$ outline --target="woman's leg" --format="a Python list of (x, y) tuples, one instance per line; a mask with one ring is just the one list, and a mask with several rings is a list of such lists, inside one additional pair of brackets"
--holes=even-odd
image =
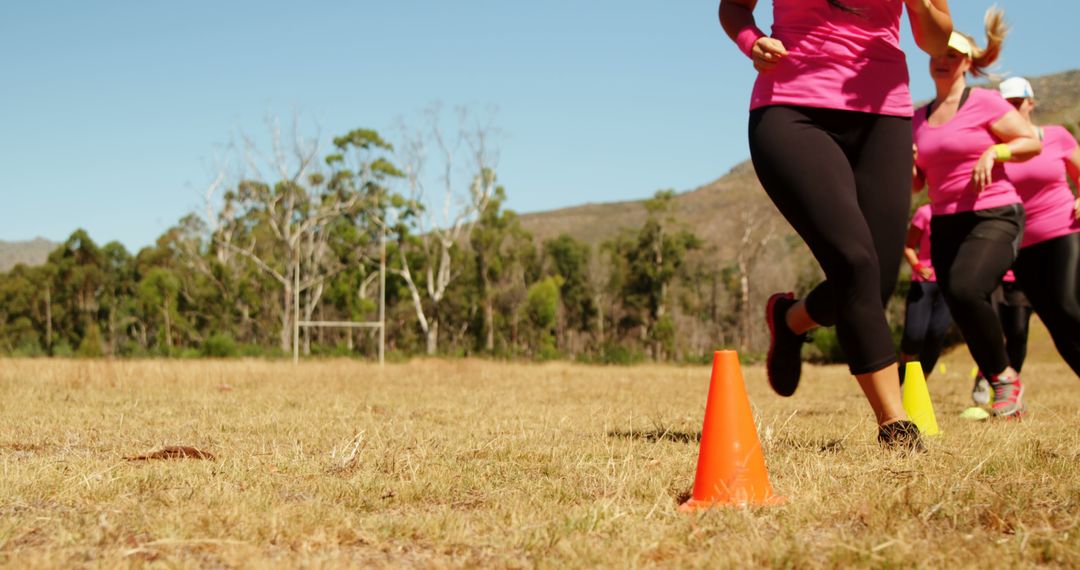
[(1005, 335), (1005, 354), (1009, 354), (1009, 364), (1018, 372), (1024, 369), (1024, 362), (1027, 357), (1027, 339), (1028, 327), (1031, 321), (1031, 308), (1024, 298), (1024, 294), (1017, 290), (1015, 284), (1004, 283), (1004, 302), (998, 304), (998, 316), (1001, 321), (1001, 329)]
[[(911, 197), (910, 185), (912, 134), (910, 120), (897, 117), (875, 117), (872, 126), (845, 142), (850, 156), (855, 156), (855, 172), (859, 203), (865, 219), (871, 231), (879, 272), (879, 295), (874, 318), (884, 320), (884, 311), (895, 289), (908, 228), (908, 215)], [(898, 382), (899, 374), (890, 333), (890, 346), (893, 350), (888, 363), (883, 369), (874, 364), (872, 372), (855, 375), (875, 412), (879, 426), (907, 419)]]
[(1018, 281), (1036, 312), (1047, 327), (1059, 352), (1075, 373), (1080, 377), (1080, 233), (1074, 233), (1024, 248), (1021, 252), (1015, 267)]
[[(827, 281), (791, 311), (796, 320), (828, 324), (834, 316), (838, 336), (853, 374), (878, 397), (867, 397), (880, 421), (889, 422), (904, 418), (895, 368), (895, 351), (883, 310), (882, 291), (893, 286), (903, 243), (907, 209), (862, 204), (849, 154), (858, 155), (858, 150), (843, 149), (836, 133), (851, 127), (850, 122), (857, 114), (832, 111), (771, 107), (752, 112), (750, 124), (751, 155), (760, 180), (776, 206), (807, 244), (826, 274)], [(910, 174), (910, 124), (906, 125), (907, 139), (904, 152), (893, 152), (889, 166), (908, 161), (904, 175)], [(876, 219), (888, 211), (900, 221), (872, 229), (866, 210)], [(885, 191), (870, 201), (907, 202), (908, 190), (898, 198)], [(888, 145), (873, 143), (867, 153), (877, 159)], [(892, 268), (887, 272), (879, 265), (879, 246)], [(891, 388), (877, 389), (878, 385), (890, 385), (877, 377), (891, 376)], [(882, 284), (883, 273), (891, 273), (887, 286)], [(889, 179), (883, 171), (876, 183)], [(887, 236), (875, 241), (875, 232)], [(793, 319), (785, 314), (785, 325)]]
[(928, 284), (929, 295), (933, 300), (930, 323), (923, 350), (920, 354), (920, 359), (928, 378), (931, 371), (936, 365), (943, 347), (943, 341), (949, 327), (953, 323), (952, 318), (937, 282)]
[(1014, 260), (1016, 244), (1023, 224), (1022, 208), (1017, 206), (934, 217), (932, 224), (932, 260), (950, 312), (963, 334), (972, 355), (980, 369), (986, 373), (995, 391), (994, 413), (1003, 417), (1022, 411), (1022, 387), (1015, 371), (1010, 367), (1004, 344), (1004, 335), (998, 315), (991, 301), (991, 295)]
[[(900, 348), (902, 364), (917, 359), (921, 360), (930, 326), (931, 318), (935, 300), (927, 292), (926, 282), (912, 281), (906, 299), (905, 322)], [(926, 370), (926, 363), (922, 362), (924, 373), (929, 374), (929, 370)], [(902, 366), (899, 374), (902, 379), (904, 370)]]
[(1013, 243), (1020, 228), (1010, 232), (1003, 224), (991, 224), (976, 217), (974, 211), (951, 215), (935, 217), (932, 223), (932, 259), (944, 295), (953, 318), (961, 330), (977, 365), (987, 374), (998, 375), (1009, 367), (1001, 324), (990, 297), (1013, 262)]

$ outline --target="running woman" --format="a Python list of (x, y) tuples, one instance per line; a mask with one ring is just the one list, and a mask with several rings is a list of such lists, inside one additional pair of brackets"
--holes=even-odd
[(912, 169), (911, 104), (905, 55), (899, 47), (900, 20), (905, 5), (917, 45), (929, 54), (945, 52), (952, 25), (946, 0), (774, 0), (772, 36), (757, 28), (753, 14), (757, 0), (720, 0), (719, 15), (722, 26), (759, 72), (751, 97), (749, 138), (752, 160), (759, 179), (772, 201), (809, 247), (826, 275), (826, 280), (800, 301), (789, 293), (772, 295), (765, 311), (772, 339), (766, 365), (770, 384), (779, 395), (793, 395), (801, 375), (801, 348), (810, 328), (834, 324), (848, 363), (876, 416), (879, 441), (890, 448), (921, 449), (919, 430), (908, 420), (901, 403), (895, 349), (883, 309), (896, 282), (911, 200), (906, 181)]
[(1075, 198), (1067, 183), (1067, 177), (1080, 184), (1080, 146), (1067, 130), (1059, 126), (1035, 127), (1031, 117), (1036, 104), (1030, 82), (1018, 77), (1003, 81), (999, 88), (1003, 97), (1017, 108), (1026, 125), (1035, 130), (1044, 145), (1043, 153), (1029, 162), (1007, 165), (1006, 171), (1023, 200), (1027, 218), (1020, 253), (1014, 268), (1018, 283), (1050, 333), (1058, 351), (1076, 374), (1080, 377), (1080, 199)]
[(952, 319), (938, 284), (931, 260), (930, 232), (931, 206), (927, 203), (915, 211), (910, 224), (904, 255), (912, 270), (912, 276), (906, 304), (904, 331), (901, 343), (901, 362), (907, 362), (918, 359), (927, 378), (931, 375), (942, 350), (942, 343)]
[(1005, 174), (1004, 162), (1026, 160), (1041, 152), (1041, 145), (1022, 116), (995, 91), (966, 87), (966, 74), (981, 76), (998, 58), (1005, 33), (1004, 12), (991, 8), (986, 16), (987, 47), (981, 49), (970, 36), (952, 32), (947, 53), (930, 59), (930, 72), (936, 87), (936, 96), (929, 104), (915, 111), (913, 126), (916, 149), (916, 186), (925, 180), (932, 206), (932, 261), (948, 305), (978, 367), (986, 373), (994, 393), (993, 415), (1009, 416), (1021, 413), (1023, 390), (1018, 372), (1011, 367), (1005, 348), (1002, 327), (990, 297), (1016, 258), (1024, 223), (1024, 210), (1017, 191)]

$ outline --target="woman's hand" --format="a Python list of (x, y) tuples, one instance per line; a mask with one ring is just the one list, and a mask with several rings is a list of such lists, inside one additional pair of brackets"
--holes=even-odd
[(1080, 197), (1078, 197), (1074, 203), (1074, 218), (1078, 220), (1080, 220)]
[(788, 52), (781, 41), (774, 38), (766, 37), (761, 37), (754, 43), (751, 54), (755, 69), (760, 72), (768, 72), (774, 69), (781, 59), (787, 56)]
[(926, 280), (930, 280), (934, 277), (934, 272), (931, 268), (923, 266), (918, 270), (919, 275)]
[(973, 170), (972, 179), (977, 192), (981, 192), (992, 182), (992, 171), (996, 161), (997, 153), (993, 147), (986, 149), (977, 162)]

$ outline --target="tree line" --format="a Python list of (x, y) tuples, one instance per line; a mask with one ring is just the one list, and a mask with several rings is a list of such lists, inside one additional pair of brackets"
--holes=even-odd
[[(271, 149), (264, 154), (246, 140), (241, 173), (222, 169), (206, 190), (206, 211), (185, 216), (150, 245), (133, 254), (117, 241), (100, 246), (83, 230), (76, 231), (39, 266), (20, 265), (0, 275), (0, 352), (10, 355), (99, 356), (189, 356), (282, 355), (292, 350), (294, 319), (329, 321), (370, 321), (376, 319), (379, 295), (379, 264), (386, 263), (386, 339), (389, 355), (468, 355), (536, 359), (568, 358), (594, 362), (703, 361), (718, 347), (737, 347), (751, 354), (765, 348), (750, 279), (792, 283), (791, 271), (770, 279), (760, 277), (782, 270), (760, 260), (791, 257), (799, 246), (746, 209), (735, 259), (718, 261), (714, 247), (682, 225), (674, 214), (675, 193), (666, 189), (645, 202), (646, 222), (596, 246), (565, 234), (539, 242), (523, 226), (518, 215), (505, 207), (507, 191), (498, 181), (490, 126), (461, 114), (456, 128), (447, 132), (434, 117), (422, 130), (404, 131), (394, 145), (375, 130), (357, 129), (335, 137), (329, 153), (293, 132), (290, 141), (273, 125)], [(374, 356), (377, 337), (368, 330), (304, 328), (299, 340), (302, 354)], [(795, 278), (807, 288), (818, 278), (812, 263), (802, 263)], [(826, 344), (818, 351), (825, 356), (836, 347)]]

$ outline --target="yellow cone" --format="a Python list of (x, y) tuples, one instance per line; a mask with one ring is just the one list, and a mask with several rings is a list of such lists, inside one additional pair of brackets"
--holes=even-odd
[(903, 401), (903, 406), (911, 421), (915, 423), (923, 435), (933, 436), (941, 433), (938, 426), (922, 368), (918, 360), (906, 363), (905, 378), (902, 395)]

